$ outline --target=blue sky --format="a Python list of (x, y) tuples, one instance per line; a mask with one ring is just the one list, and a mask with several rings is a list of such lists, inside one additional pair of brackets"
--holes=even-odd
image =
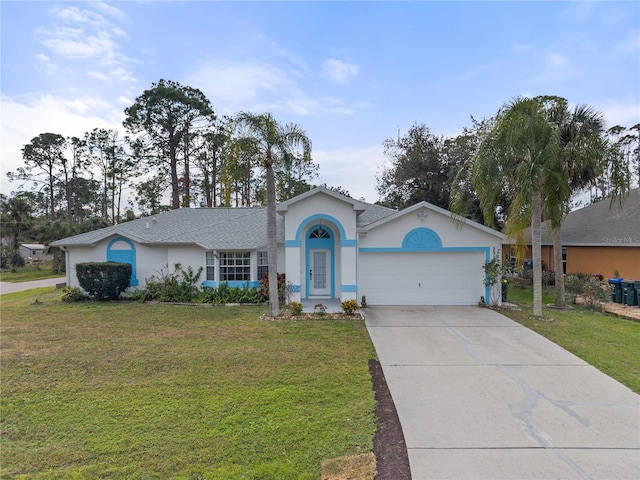
[(320, 183), (343, 187), (357, 198), (377, 201), (376, 176), (384, 166), (383, 140), (403, 133), (415, 123), (425, 123), (435, 134), (453, 136), (470, 123), (470, 114), (477, 118), (492, 116), (504, 102), (518, 95), (560, 95), (574, 104), (585, 103), (603, 112), (610, 126), (620, 124), (628, 127), (640, 122), (640, 1), (574, 2), (304, 2), (132, 1), (100, 2), (1, 1), (1, 190), (5, 194), (18, 187), (6, 180), (6, 172), (21, 165), (21, 147), (43, 131), (79, 136), (96, 127), (121, 128), (123, 109), (161, 77), (203, 90), (219, 114), (232, 114), (239, 111), (270, 112), (280, 121), (300, 123), (313, 141), (313, 158), (320, 166)]

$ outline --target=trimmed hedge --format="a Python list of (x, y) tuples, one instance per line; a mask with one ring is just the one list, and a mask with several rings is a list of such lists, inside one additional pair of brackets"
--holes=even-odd
[(114, 300), (119, 298), (121, 293), (125, 291), (130, 285), (130, 280), (132, 272), (132, 268), (131, 264), (114, 262), (88, 262), (76, 264), (76, 272), (79, 283), (83, 290), (92, 298), (100, 300)]

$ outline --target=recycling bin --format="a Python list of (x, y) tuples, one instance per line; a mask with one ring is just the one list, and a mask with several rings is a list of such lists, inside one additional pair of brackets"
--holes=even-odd
[(633, 281), (629, 281), (623, 280), (621, 283), (623, 294), (623, 303), (629, 306), (637, 305), (637, 299), (635, 287)]
[(610, 278), (608, 281), (611, 287), (611, 298), (612, 302), (618, 303), (622, 303), (623, 293), (621, 284), (623, 280), (622, 278)]

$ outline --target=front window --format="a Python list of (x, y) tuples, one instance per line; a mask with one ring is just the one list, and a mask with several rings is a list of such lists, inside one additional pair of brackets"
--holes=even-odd
[(224, 253), (220, 253), (220, 277), (221, 281), (250, 281), (250, 252), (226, 252)]
[(266, 251), (259, 252), (257, 254), (257, 279), (260, 280), (266, 275), (268, 274), (268, 255)]
[(214, 252), (208, 251), (206, 254), (206, 280), (211, 281), (215, 281), (215, 259)]

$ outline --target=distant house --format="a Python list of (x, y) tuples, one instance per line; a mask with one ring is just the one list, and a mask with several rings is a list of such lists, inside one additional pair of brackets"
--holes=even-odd
[[(359, 201), (319, 187), (278, 205), (278, 271), (285, 273), (293, 291), (293, 299), (366, 299), (369, 305), (476, 305), (482, 297), (491, 298), (484, 284), (483, 264), (495, 256), (501, 257), (500, 247), (505, 237), (501, 233), (471, 221), (453, 221), (450, 212), (425, 202), (398, 211)], [(51, 244), (66, 251), (67, 285), (78, 286), (75, 263), (91, 261), (120, 261), (132, 264), (131, 286), (144, 286), (146, 279), (163, 271), (170, 272), (178, 262), (184, 268), (203, 269), (202, 286), (216, 287), (224, 282), (231, 286), (257, 286), (268, 268), (266, 229), (266, 210), (262, 208), (183, 208), (59, 240)]]
[(42, 244), (21, 244), (19, 248), (19, 253), (27, 262), (32, 261), (39, 262), (43, 260), (50, 260), (52, 257), (52, 255), (47, 253), (47, 247)]
[[(611, 206), (609, 200), (604, 200), (572, 212), (568, 214), (562, 228), (563, 263), (561, 268), (567, 273), (601, 274), (605, 279), (617, 276), (640, 281), (640, 187), (631, 191), (622, 208)], [(543, 223), (542, 254), (543, 268), (554, 272), (556, 268), (553, 259), (553, 238), (546, 222)], [(531, 258), (530, 244), (527, 256)], [(530, 243), (530, 231), (527, 237)]]

